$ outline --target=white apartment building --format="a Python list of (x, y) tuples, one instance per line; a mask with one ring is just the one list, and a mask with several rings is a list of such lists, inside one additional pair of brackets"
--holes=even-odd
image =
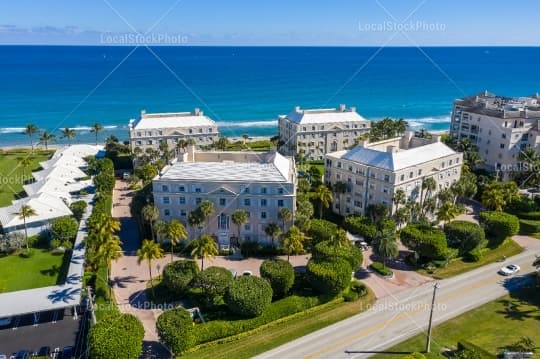
[(147, 113), (143, 110), (139, 119), (132, 119), (129, 123), (130, 143), (132, 148), (139, 147), (144, 150), (147, 148), (158, 149), (160, 143), (167, 142), (171, 150), (175, 149), (176, 145), (179, 140), (194, 140), (197, 146), (210, 145), (219, 138), (219, 130), (217, 124), (197, 108), (192, 112), (166, 113)]
[(302, 153), (306, 160), (322, 160), (326, 153), (338, 151), (352, 147), (359, 136), (369, 131), (370, 127), (370, 122), (357, 113), (355, 107), (348, 108), (341, 104), (338, 108), (328, 109), (301, 109), (297, 106), (289, 115), (280, 115), (278, 119), (280, 147), (280, 152), (289, 156), (295, 156)]
[(538, 94), (528, 97), (513, 98), (498, 96), (487, 92), (454, 101), (451, 121), (450, 134), (459, 140), (466, 138), (473, 144), (477, 146), (479, 155), (483, 161), (483, 165), (489, 170), (502, 172), (502, 178), (507, 178), (509, 173), (517, 165), (519, 153), (530, 146), (540, 151), (539, 125), (540, 121), (540, 98)]
[(365, 208), (371, 204), (386, 204), (392, 212), (396, 211), (393, 202), (395, 192), (400, 188), (404, 191), (408, 200), (420, 201), (422, 181), (430, 176), (438, 183), (435, 192), (448, 187), (460, 178), (463, 154), (456, 152), (441, 142), (439, 136), (435, 136), (431, 139), (416, 138), (413, 132), (407, 132), (403, 137), (391, 139), (373, 143), (363, 141), (354, 149), (330, 153), (325, 156), (325, 182), (332, 187), (338, 182), (344, 182), (347, 188), (345, 193), (341, 194), (334, 193), (333, 211), (344, 216), (352, 214), (364, 214)]
[(195, 210), (203, 200), (210, 200), (214, 205), (215, 211), (202, 232), (213, 236), (222, 248), (226, 248), (235, 241), (238, 231), (237, 227), (232, 221), (231, 215), (237, 209), (243, 209), (248, 213), (249, 219), (241, 228), (240, 241), (249, 240), (269, 243), (271, 239), (266, 235), (264, 229), (271, 222), (281, 224), (278, 218), (278, 211), (286, 206), (294, 216), (296, 192), (296, 176), (294, 160), (283, 156), (274, 151), (258, 153), (248, 152), (197, 152), (190, 145), (186, 153), (182, 153), (177, 162), (165, 168), (153, 181), (153, 189), (154, 203), (159, 209), (161, 221), (169, 221), (174, 218), (179, 220), (186, 226), (190, 239), (199, 236), (199, 229), (188, 226), (188, 217), (190, 212)]

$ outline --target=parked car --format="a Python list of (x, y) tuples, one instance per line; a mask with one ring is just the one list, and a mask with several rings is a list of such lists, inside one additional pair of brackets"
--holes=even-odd
[(27, 359), (31, 357), (31, 352), (28, 350), (19, 350), (15, 355), (15, 359)]
[(50, 351), (51, 353), (50, 347), (46, 346), (44, 346), (40, 348), (37, 353), (37, 356), (50, 356)]
[(510, 264), (510, 265), (503, 267), (499, 270), (499, 274), (506, 276), (508, 276), (516, 273), (520, 271), (520, 267), (519, 266), (514, 264)]
[(64, 359), (72, 359), (74, 354), (73, 351), (74, 351), (72, 346), (66, 346), (68, 347), (64, 347), (63, 352), (62, 350), (61, 358)]
[(3, 317), (5, 318), (0, 318), (0, 327), (5, 326), (7, 326), (11, 324), (12, 318), (10, 317)]

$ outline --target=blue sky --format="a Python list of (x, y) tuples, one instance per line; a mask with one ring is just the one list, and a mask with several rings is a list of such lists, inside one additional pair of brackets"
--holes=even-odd
[[(155, 44), (214, 45), (294, 45), (403, 46), (426, 45), (540, 45), (540, 39), (537, 35), (537, 20), (540, 2), (529, 0), (500, 1), (440, 0), (325, 0), (253, 0), (249, 1), (229, 0), (165, 0), (143, 1), (111, 0), (74, 1), (60, 0), (17, 0), (3, 3), (0, 9), (0, 44), (117, 44), (150, 41)], [(133, 28), (140, 33), (150, 35), (141, 40), (129, 39), (128, 35), (136, 34)]]

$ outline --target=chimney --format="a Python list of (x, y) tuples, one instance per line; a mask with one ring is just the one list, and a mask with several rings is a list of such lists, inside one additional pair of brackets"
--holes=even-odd
[(346, 108), (346, 105), (344, 104), (340, 104), (339, 107), (339, 111), (341, 112), (345, 112)]
[(300, 106), (295, 106), (294, 108), (294, 112), (299, 113), (300, 113)]

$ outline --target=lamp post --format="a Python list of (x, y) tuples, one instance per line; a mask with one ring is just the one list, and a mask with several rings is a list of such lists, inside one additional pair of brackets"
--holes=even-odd
[(426, 352), (429, 353), (430, 351), (431, 342), (432, 330), (432, 324), (434, 307), (436, 295), (436, 292), (439, 287), (439, 283), (437, 282), (436, 282), (433, 287), (433, 293), (429, 319), (428, 330), (427, 340), (426, 345)]

